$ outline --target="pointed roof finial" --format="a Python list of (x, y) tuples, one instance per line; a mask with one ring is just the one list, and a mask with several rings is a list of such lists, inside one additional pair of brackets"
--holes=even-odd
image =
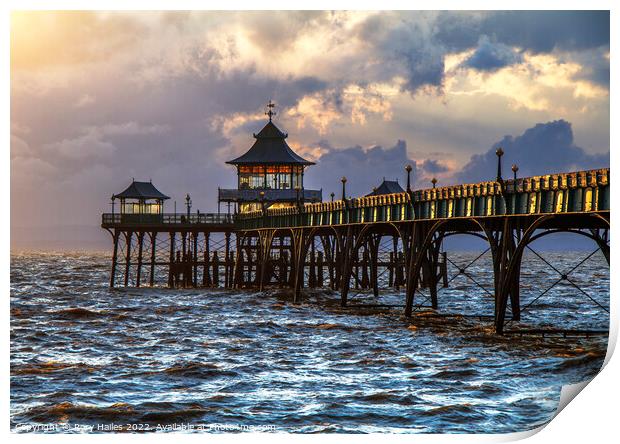
[(268, 107), (268, 111), (265, 112), (265, 116), (266, 114), (269, 118), (270, 123), (272, 121), (272, 117), (276, 115), (276, 112), (272, 110), (275, 106), (275, 104), (271, 101), (273, 100), (269, 100), (269, 102), (267, 106)]

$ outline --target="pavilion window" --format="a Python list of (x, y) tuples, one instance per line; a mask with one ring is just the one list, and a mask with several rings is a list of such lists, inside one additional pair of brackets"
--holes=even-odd
[(265, 180), (265, 174), (263, 168), (259, 166), (239, 166), (239, 189), (250, 189), (263, 188)]

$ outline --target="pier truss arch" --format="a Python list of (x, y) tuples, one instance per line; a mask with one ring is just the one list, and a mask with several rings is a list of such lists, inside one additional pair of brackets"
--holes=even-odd
[[(506, 326), (514, 321), (519, 321), (523, 312), (555, 286), (562, 282), (567, 282), (578, 292), (595, 304), (602, 310), (609, 313), (609, 308), (604, 306), (586, 292), (570, 278), (570, 274), (577, 270), (588, 259), (600, 250), (609, 268), (610, 262), (610, 227), (609, 214), (594, 214), (582, 213), (574, 215), (569, 221), (558, 215), (543, 215), (517, 227), (513, 235), (514, 250), (503, 264), (498, 277), (496, 292), (496, 307), (495, 328), (497, 333), (503, 333)], [(567, 233), (592, 240), (596, 248), (576, 265), (566, 271), (560, 271), (558, 267), (545, 258), (531, 247), (532, 243), (548, 236), (559, 233)], [(547, 265), (547, 269), (559, 274), (559, 278), (553, 282), (525, 306), (521, 307), (520, 286), (521, 265), (526, 251), (530, 251)], [(516, 303), (511, 304), (512, 319), (507, 321), (506, 317), (508, 306), (508, 302), (512, 294), (516, 295)]]

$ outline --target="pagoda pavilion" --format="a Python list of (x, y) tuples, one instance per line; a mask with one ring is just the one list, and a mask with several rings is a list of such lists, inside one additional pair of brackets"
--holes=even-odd
[(273, 110), (274, 105), (270, 100), (266, 114), (270, 119), (258, 134), (253, 134), (255, 141), (251, 148), (243, 155), (227, 162), (237, 167), (238, 181), (238, 189), (218, 189), (218, 206), (220, 202), (236, 203), (238, 212), (247, 212), (270, 207), (275, 208), (298, 205), (307, 202), (322, 202), (322, 190), (308, 190), (304, 188), (303, 180), (305, 167), (315, 164), (298, 155), (289, 147), (286, 141), (288, 134), (284, 133), (273, 123), (272, 118), (275, 114)]

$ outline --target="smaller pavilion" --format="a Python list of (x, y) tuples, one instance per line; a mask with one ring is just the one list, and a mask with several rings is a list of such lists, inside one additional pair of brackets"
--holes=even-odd
[(400, 185), (397, 180), (395, 181), (389, 181), (383, 178), (383, 182), (378, 187), (374, 188), (372, 192), (365, 196), (373, 196), (390, 194), (399, 193), (404, 193), (405, 191)]
[(132, 179), (132, 183), (122, 192), (112, 196), (112, 201), (120, 199), (120, 209), (121, 219), (133, 219), (135, 218), (156, 220), (161, 218), (163, 214), (163, 205), (165, 200), (169, 199), (169, 197), (160, 192), (151, 182), (139, 182)]

